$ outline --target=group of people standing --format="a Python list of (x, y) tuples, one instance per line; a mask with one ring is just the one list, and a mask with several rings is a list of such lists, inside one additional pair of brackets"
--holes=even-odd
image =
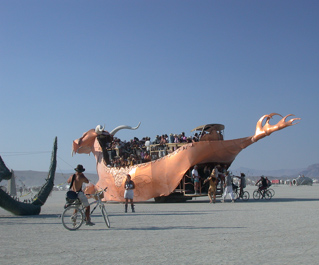
[[(205, 180), (203, 181), (203, 185), (209, 182), (208, 195), (210, 203), (215, 203), (216, 199), (217, 187), (220, 182), (223, 189), (222, 200), (223, 203), (225, 200), (227, 195), (231, 196), (230, 197), (232, 202), (234, 202), (233, 185), (233, 177), (236, 177), (240, 179), (240, 195), (243, 194), (243, 190), (246, 186), (245, 174), (241, 172), (241, 176), (232, 176), (230, 172), (226, 170), (226, 166), (222, 167), (220, 165), (216, 165), (210, 173), (210, 168), (206, 167), (204, 169)], [(194, 182), (194, 188), (195, 194), (199, 194), (199, 188), (200, 178), (201, 178), (198, 172), (198, 167), (199, 166), (195, 165), (192, 171), (192, 175)]]

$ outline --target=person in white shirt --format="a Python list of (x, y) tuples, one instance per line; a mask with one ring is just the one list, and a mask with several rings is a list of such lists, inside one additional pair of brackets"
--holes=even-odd
[(198, 171), (198, 167), (199, 166), (195, 165), (192, 171), (192, 176), (194, 180), (194, 189), (196, 195), (199, 191), (199, 185), (200, 177)]
[(227, 171), (225, 179), (224, 190), (222, 201), (223, 202), (224, 202), (227, 195), (228, 193), (231, 199), (233, 203), (234, 202), (234, 198), (232, 186), (232, 178), (231, 174)]

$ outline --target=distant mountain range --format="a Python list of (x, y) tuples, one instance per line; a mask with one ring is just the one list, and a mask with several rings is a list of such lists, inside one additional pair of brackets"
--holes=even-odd
[[(270, 170), (266, 171), (247, 168), (239, 168), (232, 171), (234, 175), (238, 175), (241, 172), (245, 173), (247, 177), (259, 177), (262, 175), (266, 176), (271, 179), (275, 179), (276, 178), (285, 180), (286, 179), (292, 179), (297, 177), (301, 175), (315, 179), (319, 179), (319, 163), (308, 166), (307, 168), (297, 169)], [(16, 179), (16, 186), (22, 186), (24, 185), (28, 187), (35, 186), (42, 186), (45, 182), (46, 177), (47, 179), (48, 172), (30, 171), (14, 171)], [(56, 173), (54, 181), (55, 185), (66, 185), (66, 182), (69, 176), (74, 173)], [(86, 177), (93, 183), (96, 183), (98, 180), (98, 175), (91, 173), (85, 173)], [(0, 185), (6, 185), (6, 181), (2, 181)]]
[[(42, 186), (45, 182), (46, 177), (47, 179), (48, 173), (49, 172), (30, 171), (32, 170), (28, 171), (14, 171), (14, 172), (16, 179), (16, 184), (17, 186), (21, 186), (25, 185), (27, 187), (38, 186)], [(65, 173), (67, 174), (60, 173), (56, 173), (55, 175), (55, 179), (54, 183), (56, 186), (58, 185), (65, 186), (67, 183), (67, 179), (74, 173)], [(85, 175), (92, 183), (96, 183), (98, 180), (98, 175), (96, 174), (86, 173)], [(0, 185), (5, 185), (2, 181)]]
[(319, 162), (318, 164), (314, 164), (310, 166), (306, 169), (300, 172), (300, 174), (311, 178), (315, 178), (318, 179), (319, 177)]
[(298, 177), (299, 175), (303, 175), (307, 177), (315, 179), (319, 179), (319, 162), (318, 164), (314, 164), (307, 167), (308, 168), (292, 169), (272, 170), (258, 170), (247, 168), (239, 168), (234, 171), (234, 173), (238, 174), (238, 172), (242, 172), (249, 176), (253, 176), (255, 177), (263, 175), (272, 178), (288, 179), (292, 179)]

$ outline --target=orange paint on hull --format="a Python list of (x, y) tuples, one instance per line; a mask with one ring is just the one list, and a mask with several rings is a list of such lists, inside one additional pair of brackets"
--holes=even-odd
[(99, 189), (107, 186), (108, 188), (104, 198), (108, 201), (124, 201), (124, 183), (126, 178), (126, 174), (130, 174), (136, 186), (134, 193), (134, 201), (145, 201), (158, 196), (166, 196), (173, 192), (180, 182), (187, 170), (196, 164), (208, 163), (210, 162), (231, 164), (241, 150), (252, 144), (251, 137), (222, 141), (205, 141), (186, 144), (178, 149), (174, 152), (162, 158), (146, 163), (137, 165), (124, 169), (111, 168), (106, 166), (103, 161), (103, 155), (97, 140), (92, 151), (96, 157), (97, 163), (97, 171), (99, 176), (99, 180), (96, 186)]

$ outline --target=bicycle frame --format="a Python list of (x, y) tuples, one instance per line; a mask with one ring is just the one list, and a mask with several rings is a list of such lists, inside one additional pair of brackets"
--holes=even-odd
[[(92, 214), (95, 210), (97, 207), (98, 206), (101, 204), (102, 204), (102, 203), (101, 199), (97, 199), (99, 200), (96, 200), (88, 205), (90, 206), (94, 204), (96, 204), (92, 210), (91, 210), (90, 214)], [(82, 203), (82, 209), (86, 208), (84, 207)]]
[[(77, 199), (72, 203), (67, 205), (62, 215), (62, 222), (65, 228), (69, 230), (76, 230), (81, 227), (81, 226), (85, 219), (85, 209), (86, 207), (81, 203), (79, 199)], [(95, 205), (91, 212), (90, 211), (90, 215), (94, 212), (98, 205), (100, 207), (101, 213), (108, 228), (110, 228), (110, 223), (104, 204), (101, 200), (101, 196), (106, 189), (105, 187), (105, 189), (101, 191), (96, 194), (85, 194), (90, 196), (95, 195), (93, 196), (97, 199), (96, 200), (88, 204), (90, 205), (88, 206)], [(71, 224), (70, 222), (69, 220), (71, 220)]]

